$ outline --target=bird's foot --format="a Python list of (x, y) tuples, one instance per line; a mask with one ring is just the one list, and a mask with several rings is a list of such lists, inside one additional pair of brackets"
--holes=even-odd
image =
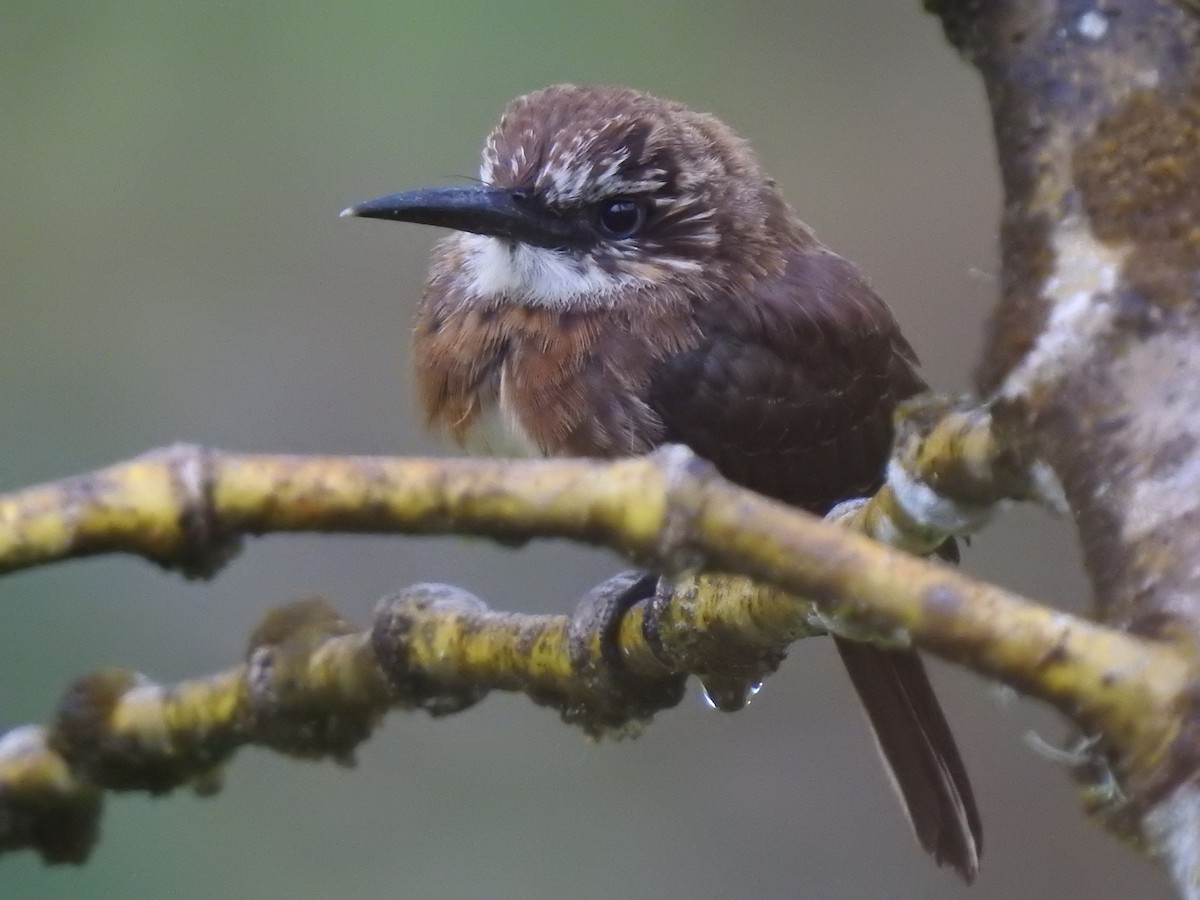
[(644, 678), (633, 675), (624, 665), (619, 642), (619, 632), (623, 616), (637, 603), (655, 596), (658, 584), (658, 576), (640, 571), (626, 571), (610, 578), (590, 590), (579, 602), (568, 625), (568, 643), (572, 664), (580, 680), (579, 700), (563, 709), (563, 719), (583, 727), (590, 736), (598, 737), (606, 733), (627, 733), (630, 726), (648, 720), (659, 710), (677, 705), (684, 695), (686, 674), (670, 675), (664, 678)]

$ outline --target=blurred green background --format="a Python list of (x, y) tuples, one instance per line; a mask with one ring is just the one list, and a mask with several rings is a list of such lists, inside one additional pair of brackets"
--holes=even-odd
[[(750, 138), (797, 208), (829, 243), (864, 266), (897, 312), (939, 390), (965, 390), (996, 285), (997, 179), (981, 87), (916, 4), (850, 0), (705, 2), (244, 4), (6, 0), (0, 13), (0, 254), (0, 490), (58, 478), (181, 439), (242, 451), (447, 453), (415, 425), (406, 334), (433, 231), (336, 218), (350, 201), (475, 174), (480, 143), (509, 97), (560, 80), (627, 83), (717, 112)], [(636, 740), (594, 746), (524, 699), (499, 696), (447, 721), (395, 714), (364, 748), (356, 770), (293, 762), (255, 750), (238, 755), (216, 799), (111, 797), (95, 857), (82, 869), (47, 869), (27, 854), (0, 862), (0, 897), (789, 897), (962, 897), (966, 889), (916, 851), (830, 646), (816, 640), (799, 646), (749, 709), (733, 716), (708, 711), (695, 695)], [(269, 605), (320, 592), (362, 624), (379, 595), (413, 580), (451, 580), (510, 610), (565, 611), (584, 589), (620, 566), (610, 555), (552, 542), (506, 552), (479, 541), (293, 537), (260, 539), (212, 584), (187, 584), (132, 558), (74, 562), (0, 580), (0, 729), (47, 718), (70, 677), (105, 664), (132, 666), (166, 682), (228, 666)], [(1023, 743), (1029, 729), (1057, 741), (1064, 731), (1054, 716), (954, 669), (935, 667), (986, 815), (986, 855), (974, 898), (1166, 896), (1160, 873), (1084, 822), (1066, 773)], [(1078, 609), (1087, 595), (1068, 524), (1016, 509), (979, 537), (965, 555), (969, 571)]]

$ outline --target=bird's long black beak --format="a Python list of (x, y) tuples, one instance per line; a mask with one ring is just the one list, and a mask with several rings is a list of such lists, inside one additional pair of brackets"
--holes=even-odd
[(411, 222), (492, 236), (549, 248), (562, 248), (580, 244), (582, 236), (575, 221), (554, 214), (528, 199), (522, 192), (486, 185), (422, 189), (389, 195), (357, 204), (345, 209), (340, 215)]

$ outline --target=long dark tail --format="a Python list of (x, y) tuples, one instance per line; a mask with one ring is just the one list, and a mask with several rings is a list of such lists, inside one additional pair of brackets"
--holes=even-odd
[(977, 875), (982, 845), (981, 823), (968, 777), (951, 732), (917, 652), (887, 649), (834, 637), (836, 645), (864, 708), (880, 749), (919, 843), (939, 864), (950, 863), (968, 883)]

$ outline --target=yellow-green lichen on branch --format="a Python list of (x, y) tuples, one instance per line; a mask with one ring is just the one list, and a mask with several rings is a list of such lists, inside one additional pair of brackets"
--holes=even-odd
[[(169, 688), (120, 669), (89, 675), (72, 685), (38, 752), (21, 754), (21, 783), (43, 785), (64, 809), (101, 790), (211, 789), (220, 766), (239, 747), (253, 742), (296, 756), (346, 761), (389, 709), (424, 709), (437, 716), (464, 709), (496, 689), (521, 691), (592, 735), (621, 730), (679, 702), (685, 676), (695, 674), (730, 703), (777, 667), (791, 641), (821, 631), (828, 620), (916, 644), (1052, 703), (1087, 728), (1101, 733), (1123, 779), (1146, 784), (1188, 752), (1178, 737), (1194, 714), (1186, 700), (1194, 672), (1173, 649), (1067, 616), (735, 487), (681, 448), (612, 463), (578, 460), (524, 462), (239, 456), (177, 446), (80, 478), (0, 498), (0, 566), (14, 568), (100, 550), (138, 552), (165, 565), (212, 566), (241, 536), (281, 530), (480, 534), (509, 543), (539, 536), (565, 536), (611, 547), (675, 579), (657, 588), (643, 576), (612, 579), (618, 591), (645, 591), (615, 622), (603, 614), (612, 605), (602, 590), (571, 617), (492, 612), (479, 599), (446, 585), (418, 585), (381, 602), (370, 630), (356, 630), (323, 601), (303, 601), (274, 612), (254, 633), (243, 665)], [(989, 478), (998, 499), (1025, 490), (1018, 463), (998, 451), (988, 415), (951, 408), (945, 415), (914, 413), (915, 437), (903, 441), (907, 490), (924, 503), (958, 491), (970, 507), (985, 505)], [(48, 858), (67, 858), (13, 817), (8, 786), (0, 780), (0, 799), (11, 825), (0, 846), (35, 846)], [(896, 501), (885, 494), (846, 516), (848, 525), (898, 516), (870, 507)], [(921, 540), (944, 540), (919, 521)], [(16, 771), (13, 760), (0, 758), (0, 773)], [(61, 528), (28, 528), (57, 517)]]

